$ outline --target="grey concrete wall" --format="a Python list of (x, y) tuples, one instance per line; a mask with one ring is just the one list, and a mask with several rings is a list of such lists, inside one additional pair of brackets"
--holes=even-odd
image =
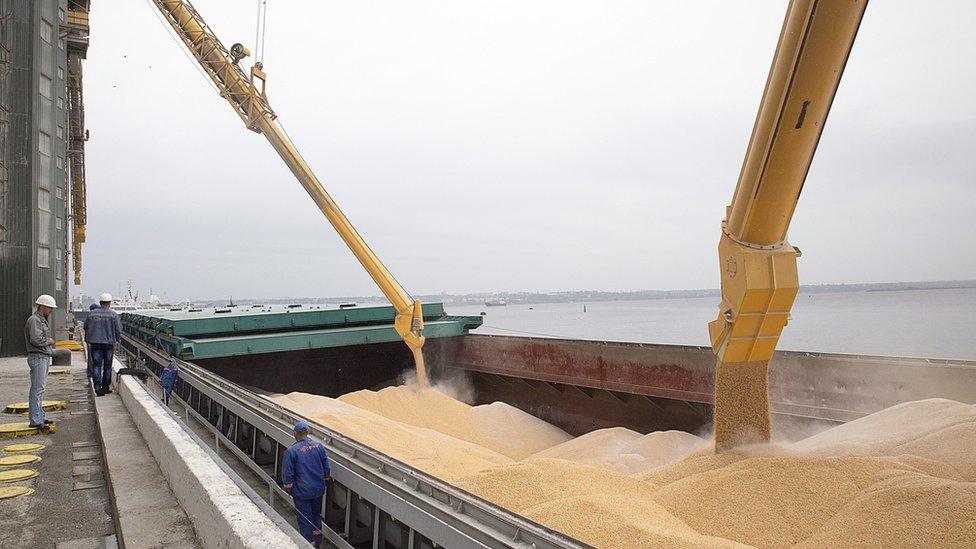
[[(201, 543), (207, 548), (290, 548), (299, 546), (256, 506), (198, 443), (190, 437), (159, 403), (150, 396), (141, 382), (129, 376), (121, 376), (115, 387), (146, 442), (178, 501), (192, 521)], [(123, 366), (116, 360), (113, 368), (117, 370)]]

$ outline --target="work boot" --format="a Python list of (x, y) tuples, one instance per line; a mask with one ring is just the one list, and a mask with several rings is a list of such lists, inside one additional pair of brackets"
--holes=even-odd
[(46, 425), (50, 425), (55, 423), (54, 421), (45, 419), (43, 423)]

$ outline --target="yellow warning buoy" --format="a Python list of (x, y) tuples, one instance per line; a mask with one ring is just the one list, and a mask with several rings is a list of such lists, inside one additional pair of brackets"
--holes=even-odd
[(0, 424), (0, 439), (28, 436), (32, 436), (40, 433), (47, 434), (56, 432), (56, 428), (54, 424), (48, 425), (48, 429), (42, 431), (41, 429), (30, 427), (27, 422), (20, 422), (18, 423), (8, 423)]
[[(29, 404), (26, 402), (18, 402), (7, 405), (4, 410), (5, 413), (14, 414), (23, 413), (29, 410)], [(63, 410), (67, 408), (67, 404), (65, 401), (45, 400), (42, 403), (42, 409), (46, 411)]]
[(13, 486), (11, 487), (0, 487), (0, 500), (33, 494), (34, 490), (31, 488), (20, 486)]
[(41, 450), (45, 448), (45, 445), (36, 443), (19, 443), (17, 444), (11, 444), (3, 447), (3, 451), (8, 453), (27, 452), (31, 452)]
[(38, 475), (37, 471), (30, 469), (11, 469), (13, 470), (0, 471), (0, 482), (16, 482), (32, 478)]
[(70, 373), (70, 370), (66, 369), (49, 369), (48, 371), (48, 375), (66, 375)]
[(4, 456), (0, 457), (0, 466), (14, 466), (23, 465), (40, 461), (42, 457), (30, 454), (20, 454), (22, 455)]

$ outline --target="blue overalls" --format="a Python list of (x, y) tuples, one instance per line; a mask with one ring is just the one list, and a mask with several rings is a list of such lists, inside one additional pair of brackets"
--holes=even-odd
[(321, 509), (326, 486), (324, 480), (330, 476), (330, 466), (325, 448), (319, 443), (306, 438), (296, 442), (285, 451), (282, 467), (282, 476), (283, 484), (292, 484), (291, 493), (296, 511), (296, 516), (302, 536), (318, 548), (322, 540)]
[(164, 394), (164, 403), (168, 406), (172, 391), (178, 379), (179, 373), (178, 368), (175, 361), (171, 361), (164, 369), (160, 377), (161, 386), (162, 386)]

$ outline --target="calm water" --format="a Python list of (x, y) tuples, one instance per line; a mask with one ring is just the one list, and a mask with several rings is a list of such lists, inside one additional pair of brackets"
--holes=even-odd
[[(792, 318), (781, 339), (779, 348), (791, 350), (968, 359), (976, 359), (976, 289), (934, 290), (816, 294), (799, 294), (792, 311)], [(585, 314), (582, 303), (511, 305), (505, 307), (465, 306), (448, 306), (450, 314), (477, 314), (485, 310), (484, 326), (475, 333), (548, 336), (568, 338), (678, 344), (708, 345), (707, 323), (716, 317), (718, 298), (705, 298), (633, 301), (587, 302)]]

